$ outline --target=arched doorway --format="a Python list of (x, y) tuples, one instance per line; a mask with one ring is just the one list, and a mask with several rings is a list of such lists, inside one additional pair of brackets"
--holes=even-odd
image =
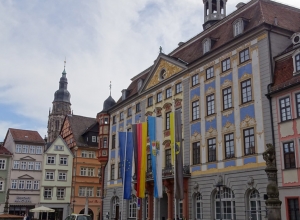
[(114, 220), (119, 220), (120, 217), (119, 212), (119, 198), (116, 196), (112, 198), (112, 214), (111, 218), (116, 219)]
[[(90, 215), (92, 220), (94, 219), (94, 215), (93, 211), (89, 208), (88, 209), (88, 215)], [(78, 213), (80, 214), (84, 214), (84, 209), (83, 209)]]

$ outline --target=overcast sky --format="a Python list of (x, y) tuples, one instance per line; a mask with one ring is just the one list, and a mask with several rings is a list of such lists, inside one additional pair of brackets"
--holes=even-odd
[[(121, 95), (121, 90), (128, 86), (132, 77), (149, 67), (157, 57), (159, 52), (159, 46), (163, 47), (163, 52), (167, 54), (177, 47), (179, 41), (186, 41), (202, 31), (203, 17), (203, 0), (103, 0), (42, 0), (24, 0), (20, 1), (0, 0), (0, 142), (4, 140), (8, 128), (13, 128), (37, 130), (43, 138), (47, 133), (48, 112), (54, 97), (54, 92), (58, 89), (60, 77), (64, 67), (64, 60), (66, 56), (66, 69), (68, 81), (68, 89), (71, 94), (72, 109), (74, 114), (92, 117), (96, 117), (97, 112), (102, 110), (103, 102), (109, 95), (109, 82), (112, 81), (112, 96), (116, 101)], [(227, 14), (235, 10), (235, 6), (242, 0), (227, 0)], [(289, 0), (289, 5), (300, 7), (300, 0)]]

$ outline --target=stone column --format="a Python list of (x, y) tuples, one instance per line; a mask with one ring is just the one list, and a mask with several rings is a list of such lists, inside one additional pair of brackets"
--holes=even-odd
[(188, 193), (188, 179), (185, 178), (184, 181), (184, 192), (183, 207), (183, 219), (189, 219), (189, 213), (188, 206), (189, 208)]
[(268, 220), (281, 220), (281, 203), (282, 203), (279, 199), (279, 192), (277, 184), (277, 170), (275, 160), (276, 160), (275, 151), (275, 147), (271, 144), (267, 144), (267, 148), (265, 152), (263, 154), (263, 158), (266, 162), (266, 166), (265, 171), (266, 172), (268, 177), (267, 194), (268, 197), (266, 201), (267, 215)]

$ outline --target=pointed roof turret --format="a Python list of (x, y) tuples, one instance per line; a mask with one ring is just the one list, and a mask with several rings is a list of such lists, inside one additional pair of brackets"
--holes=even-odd
[[(59, 90), (56, 91), (54, 95), (54, 101), (52, 102), (65, 102), (70, 103), (70, 96), (71, 96), (68, 90), (67, 91), (67, 86), (68, 82), (66, 77), (66, 73), (67, 74), (65, 69), (65, 65), (64, 64), (64, 69), (62, 73), (62, 77), (60, 78), (59, 85)], [(67, 62), (65, 61), (64, 61), (65, 63)]]

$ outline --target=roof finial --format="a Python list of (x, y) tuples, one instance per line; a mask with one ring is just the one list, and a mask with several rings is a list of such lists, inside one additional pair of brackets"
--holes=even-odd
[(159, 47), (160, 53), (162, 53), (162, 47), (161, 46)]
[(110, 97), (111, 95), (111, 86), (112, 88), (111, 84), (111, 80), (110, 82), (110, 86), (109, 84), (110, 92)]
[(64, 70), (66, 66), (66, 56), (65, 58), (64, 65)]

